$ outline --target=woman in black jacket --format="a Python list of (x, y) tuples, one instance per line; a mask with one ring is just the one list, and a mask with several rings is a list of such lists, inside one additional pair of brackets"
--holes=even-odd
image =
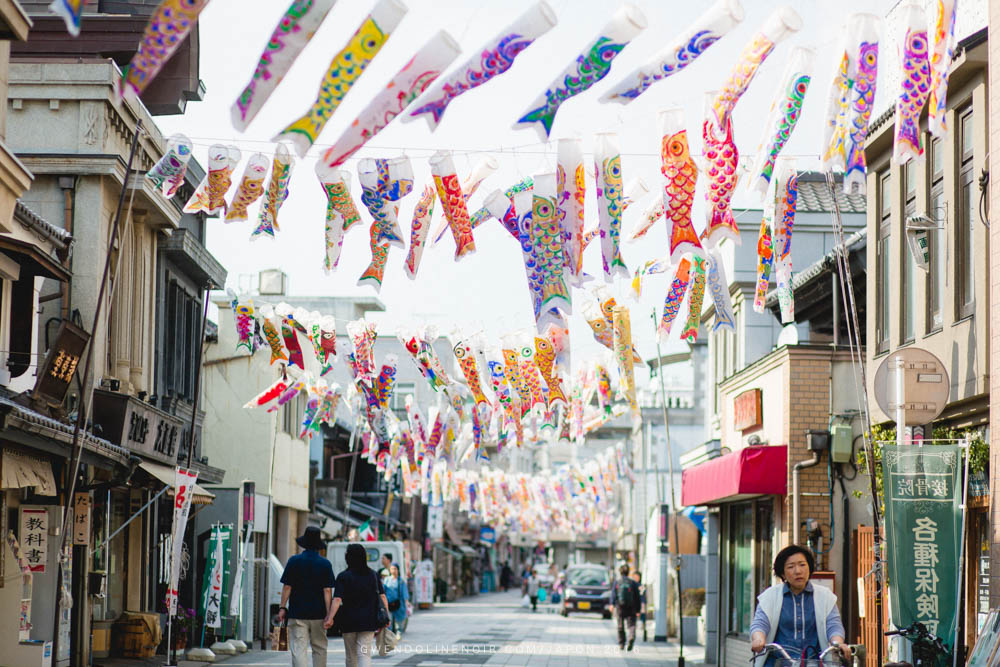
[(348, 568), (336, 577), (331, 615), (343, 635), (347, 667), (370, 667), (374, 633), (382, 628), (378, 625), (378, 605), (382, 604), (387, 611), (388, 606), (381, 581), (376, 572), (368, 567), (366, 549), (360, 544), (349, 544), (345, 558)]

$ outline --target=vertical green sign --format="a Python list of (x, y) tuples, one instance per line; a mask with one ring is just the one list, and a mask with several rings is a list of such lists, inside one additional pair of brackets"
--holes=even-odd
[(884, 445), (882, 458), (888, 550), (888, 572), (893, 623), (898, 627), (905, 627), (915, 622), (924, 623), (932, 634), (940, 636), (949, 647), (954, 648), (957, 629), (957, 594), (960, 576), (960, 551), (962, 536), (962, 448), (952, 445), (902, 446)]
[(229, 610), (229, 599), (231, 548), (232, 530), (230, 526), (217, 526), (212, 529), (211, 536), (206, 545), (206, 564), (203, 576), (202, 591), (200, 601), (201, 618), (211, 627), (215, 620), (207, 618), (209, 607), (210, 598), (212, 594), (211, 576), (216, 564), (217, 542), (221, 539), (223, 559), (222, 566), (223, 581), (221, 598), (217, 600), (212, 600), (211, 609), (216, 610)]

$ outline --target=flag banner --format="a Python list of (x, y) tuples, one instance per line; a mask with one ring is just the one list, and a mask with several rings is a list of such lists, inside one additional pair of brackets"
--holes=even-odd
[(888, 537), (888, 572), (892, 620), (897, 627), (905, 627), (915, 622), (922, 622), (932, 634), (940, 636), (950, 649), (954, 649), (958, 617), (958, 589), (960, 574), (960, 550), (963, 537), (962, 448), (956, 445), (900, 446), (885, 444), (882, 459), (886, 522)]
[(200, 608), (206, 627), (217, 628), (222, 628), (222, 610), (227, 608), (229, 579), (230, 567), (230, 559), (232, 532), (231, 527), (216, 526), (213, 530), (212, 535), (206, 548), (207, 559), (203, 581)]
[(183, 542), (190, 509), (192, 491), (197, 479), (197, 473), (177, 467), (175, 472), (173, 525), (172, 530), (170, 571), (167, 598), (168, 611), (169, 615), (175, 615), (177, 610), (177, 596), (179, 581)]

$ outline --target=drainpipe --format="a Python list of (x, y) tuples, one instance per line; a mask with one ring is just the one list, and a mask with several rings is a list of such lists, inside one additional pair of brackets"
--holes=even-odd
[(817, 465), (820, 460), (819, 451), (814, 451), (810, 459), (796, 463), (793, 467), (792, 477), (793, 489), (792, 493), (793, 497), (793, 508), (791, 542), (794, 544), (798, 544), (800, 525), (800, 471)]

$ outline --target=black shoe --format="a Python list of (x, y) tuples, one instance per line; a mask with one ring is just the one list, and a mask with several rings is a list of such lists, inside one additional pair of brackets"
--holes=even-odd
[(633, 650), (634, 640), (630, 641), (629, 640), (626, 651), (631, 651)]

